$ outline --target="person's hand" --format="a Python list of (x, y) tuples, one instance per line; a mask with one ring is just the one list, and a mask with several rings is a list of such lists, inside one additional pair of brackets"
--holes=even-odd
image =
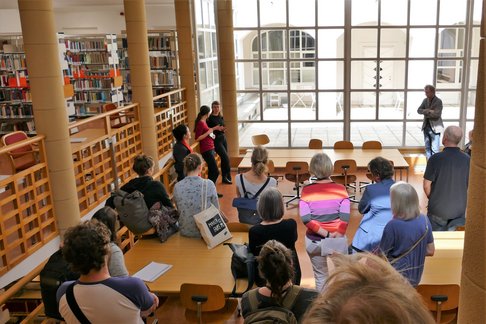
[(329, 235), (330, 238), (334, 238), (343, 237), (344, 235), (338, 232), (331, 232)]
[(155, 294), (151, 293), (150, 294), (153, 298), (153, 302), (152, 306), (148, 309), (144, 311), (141, 312), (142, 317), (147, 317), (154, 312), (155, 312), (159, 304), (159, 300), (157, 296)]

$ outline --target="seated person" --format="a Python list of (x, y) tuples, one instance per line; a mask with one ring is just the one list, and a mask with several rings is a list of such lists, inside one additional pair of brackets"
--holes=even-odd
[(465, 153), (470, 156), (471, 156), (472, 152), (473, 138), (473, 130), (470, 130), (468, 134), (469, 139), (468, 143), (465, 144), (464, 153)]
[(123, 253), (119, 246), (117, 244), (117, 231), (116, 227), (117, 215), (115, 211), (111, 208), (106, 206), (96, 211), (92, 218), (104, 224), (109, 229), (110, 233), (110, 254), (108, 267), (109, 271), (111, 277), (115, 277), (128, 276), (128, 272), (125, 265)]
[(392, 178), (394, 174), (393, 166), (388, 160), (378, 156), (369, 162), (368, 167), (375, 183), (367, 185), (358, 206), (358, 211), (364, 215), (362, 219), (353, 239), (352, 246), (353, 250), (360, 252), (366, 251), (375, 252), (379, 250), (379, 246), (385, 225), (392, 219), (392, 215), (390, 199), (390, 187), (395, 183)]
[(381, 250), (391, 263), (404, 277), (408, 279), (412, 286), (417, 286), (420, 282), (423, 271), (426, 256), (431, 256), (435, 253), (434, 239), (432, 233), (432, 227), (429, 220), (426, 216), (420, 214), (418, 195), (412, 185), (404, 182), (398, 182), (391, 187), (390, 194), (393, 219), (389, 221), (384, 230), (380, 245)]
[[(108, 268), (108, 260), (110, 252), (110, 232), (104, 224), (93, 220), (78, 225), (67, 230), (64, 237), (63, 254), (66, 260), (70, 265), (72, 270), (81, 273), (78, 281), (67, 281), (62, 284), (57, 293), (60, 313), (65, 320), (67, 324), (83, 322), (100, 323), (144, 323), (142, 318), (153, 312), (158, 307), (158, 300), (157, 296), (149, 292), (143, 281), (137, 278), (129, 277), (111, 277)], [(78, 305), (81, 312), (87, 320), (82, 320), (79, 315), (75, 315), (67, 296), (71, 291), (73, 295), (74, 303)]]
[(383, 323), (406, 324), (414, 323), (429, 324), (435, 323), (430, 313), (426, 308), (420, 295), (390, 264), (379, 257), (368, 253), (358, 253), (351, 255), (345, 255), (335, 254), (328, 258), (330, 275), (320, 296), (316, 298), (305, 315), (303, 323), (310, 324), (333, 323), (337, 324), (354, 323), (368, 324)]
[[(250, 228), (249, 233), (249, 249), (255, 257), (259, 255), (264, 244), (270, 240), (277, 240), (287, 248), (291, 250), (294, 270), (293, 283), (299, 285), (301, 278), (301, 271), (298, 257), (295, 246), (298, 237), (297, 230), (297, 222), (293, 219), (283, 219), (284, 211), (283, 199), (281, 193), (275, 188), (269, 188), (264, 190), (260, 197), (258, 204), (258, 211), (262, 218), (262, 222)], [(258, 276), (258, 272), (256, 270), (255, 281), (258, 286), (264, 286), (265, 280)], [(255, 262), (255, 267), (259, 266)]]
[(257, 288), (244, 294), (241, 301), (242, 315), (246, 318), (253, 310), (250, 304), (249, 294), (255, 293), (258, 301), (258, 309), (276, 306), (282, 307), (282, 303), (289, 291), (298, 287), (299, 291), (292, 308), (290, 309), (300, 324), (303, 315), (310, 304), (318, 295), (317, 290), (293, 286), (292, 281), (294, 273), (294, 269), (292, 265), (292, 252), (277, 240), (270, 240), (262, 246), (258, 261), (258, 268), (260, 275), (267, 281), (264, 287)]
[[(263, 146), (257, 146), (252, 150), (251, 162), (252, 166), (250, 170), (242, 174), (237, 175), (235, 179), (236, 183), (236, 196), (239, 197), (253, 198), (260, 189), (264, 186), (266, 188), (278, 186), (275, 178), (268, 178), (267, 174), (268, 170), (267, 166), (268, 158), (268, 152)], [(262, 220), (254, 211), (246, 209), (238, 209), (238, 214), (239, 222), (252, 225), (257, 224)]]
[[(182, 236), (200, 238), (201, 236), (194, 219), (194, 215), (200, 213), (203, 209), (202, 201), (205, 199), (207, 209), (212, 204), (219, 209), (219, 204), (215, 184), (211, 181), (199, 177), (202, 171), (203, 161), (201, 156), (196, 153), (192, 153), (184, 158), (184, 172), (186, 176), (182, 181), (175, 183), (173, 195), (175, 203), (179, 212), (179, 229)], [(201, 196), (205, 194), (205, 197)]]
[[(157, 202), (164, 206), (173, 208), (173, 205), (169, 197), (163, 184), (159, 181), (153, 180), (152, 176), (154, 169), (154, 162), (151, 157), (142, 154), (135, 157), (132, 169), (137, 173), (138, 177), (131, 180), (120, 188), (122, 190), (128, 193), (131, 193), (136, 190), (140, 192), (144, 195), (144, 200), (149, 209)], [(112, 196), (107, 200), (106, 205), (112, 208), (115, 208)]]
[(174, 166), (177, 173), (178, 174), (177, 181), (181, 181), (184, 177), (184, 168), (183, 161), (185, 157), (189, 154), (193, 152), (192, 148), (189, 144), (189, 140), (191, 139), (191, 133), (187, 125), (181, 124), (174, 128), (172, 132), (176, 142), (173, 147), (173, 157), (175, 161), (175, 165)]

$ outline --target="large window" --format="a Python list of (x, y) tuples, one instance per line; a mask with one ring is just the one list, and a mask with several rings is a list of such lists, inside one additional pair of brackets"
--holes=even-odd
[(467, 129), (472, 128), (478, 64), (479, 29), (482, 1), (472, 0), (233, 0), (240, 146), (251, 146), (251, 135), (266, 132), (271, 138), (271, 145), (279, 147), (306, 146), (310, 137), (320, 137), (326, 146), (331, 146), (335, 140), (350, 139), (357, 145), (367, 140), (376, 139), (390, 147), (404, 146), (419, 147), (424, 146), (420, 128), (422, 117), (415, 111), (424, 97), (423, 88), (427, 83), (436, 85), (438, 95), (444, 103), (443, 118), (446, 125), (458, 124)]

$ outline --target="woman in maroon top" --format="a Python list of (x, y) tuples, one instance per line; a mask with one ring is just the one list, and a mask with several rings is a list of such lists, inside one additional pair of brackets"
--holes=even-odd
[(195, 138), (199, 143), (200, 148), (200, 152), (204, 159), (208, 167), (208, 178), (215, 183), (219, 175), (219, 172), (215, 158), (214, 134), (213, 133), (214, 130), (221, 131), (225, 128), (222, 126), (216, 126), (209, 128), (206, 121), (209, 116), (210, 112), (210, 108), (204, 105), (203, 107), (202, 105), (195, 121)]

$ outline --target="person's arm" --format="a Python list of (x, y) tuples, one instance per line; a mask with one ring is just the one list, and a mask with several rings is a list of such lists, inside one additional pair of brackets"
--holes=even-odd
[(386, 257), (390, 258), (391, 256), (390, 254), (392, 250), (395, 245), (395, 235), (394, 235), (391, 221), (385, 226), (379, 247), (380, 247), (379, 251), (383, 253)]
[[(203, 133), (195, 139), (198, 141), (198, 142), (202, 140), (208, 136), (209, 136), (209, 134), (213, 133), (214, 130), (221, 130), (221, 126), (215, 126), (211, 128), (208, 127), (207, 129), (205, 128), (201, 130), (205, 133)], [(197, 131), (199, 130), (198, 128)], [(199, 128), (199, 125), (198, 126)]]
[[(207, 194), (210, 198), (211, 203), (218, 209), (220, 208), (217, 193), (216, 188), (213, 182), (207, 179), (203, 180), (208, 182), (207, 187)], [(204, 182), (203, 185), (204, 187)]]
[(428, 199), (430, 197), (432, 181), (428, 180), (424, 178), (423, 183), (423, 189)]
[(117, 277), (128, 276), (129, 274), (127, 270), (125, 265), (123, 253), (119, 247), (117, 246), (113, 246), (112, 244), (111, 249), (111, 254), (109, 264), (109, 270), (110, 276), (115, 277)]
[(419, 114), (420, 114), (424, 115), (426, 108), (425, 109), (425, 104), (427, 99), (423, 100), (421, 105), (418, 107), (417, 112)]
[(141, 311), (141, 316), (145, 318), (146, 317), (148, 317), (151, 313), (155, 312), (159, 304), (159, 300), (157, 296), (151, 292), (149, 293), (153, 299), (153, 303), (150, 308)]
[(241, 180), (240, 182), (241, 178), (239, 178), (243, 175), (239, 174), (235, 177), (235, 183), (236, 197), (241, 197), (240, 190), (241, 184)]
[(426, 256), (433, 256), (435, 252), (435, 246), (433, 242), (428, 244), (427, 245), (426, 252)]
[(442, 101), (439, 98), (435, 97), (431, 104), (431, 105), (428, 110), (427, 108), (426, 116), (433, 119), (437, 119), (441, 117), (441, 115), (443, 107)]
[(365, 190), (358, 205), (358, 210), (360, 214), (366, 214), (364, 213), (370, 212), (369, 211), (371, 207), (371, 196), (368, 188), (365, 188)]
[(161, 202), (162, 205), (167, 207), (174, 208), (173, 204), (168, 195), (164, 186), (160, 181), (156, 181), (157, 191), (157, 200)]
[(252, 227), (251, 227), (248, 234), (248, 248), (251, 253), (256, 256), (257, 256), (257, 243), (259, 235), (256, 232), (260, 226), (264, 226), (262, 225), (256, 225)]

